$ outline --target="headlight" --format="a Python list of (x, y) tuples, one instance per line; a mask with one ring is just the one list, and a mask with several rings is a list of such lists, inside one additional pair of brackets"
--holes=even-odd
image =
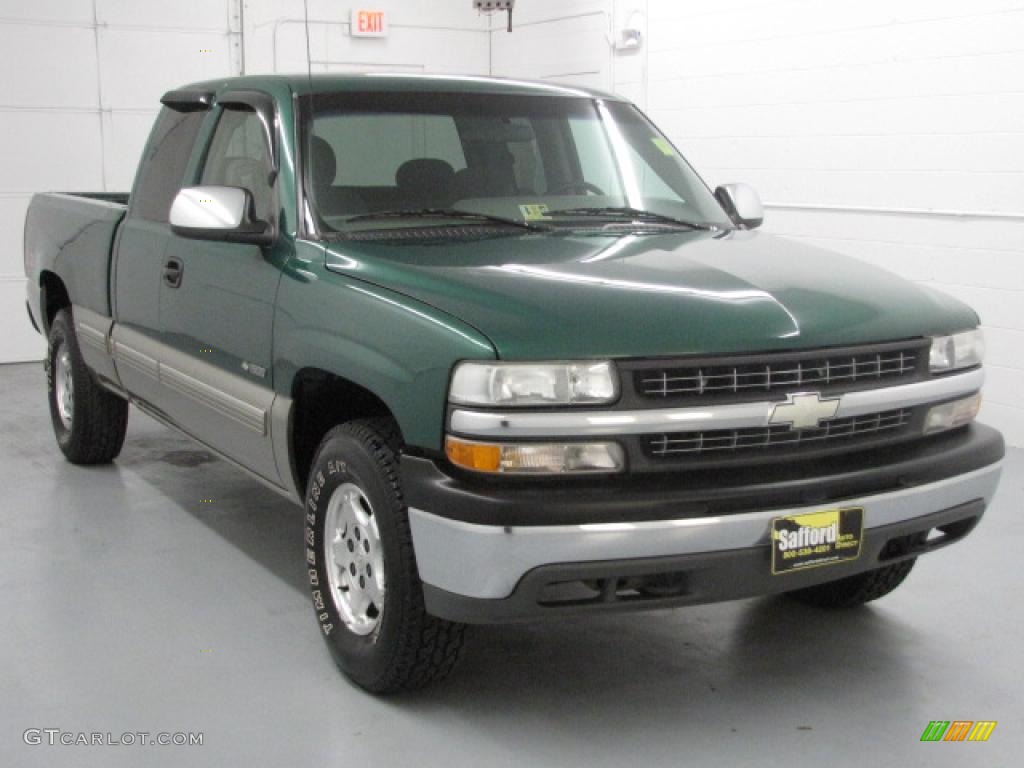
[(981, 397), (980, 392), (968, 397), (933, 407), (927, 412), (924, 429), (925, 435), (966, 425), (976, 417), (981, 405)]
[(463, 362), (457, 366), (453, 375), (449, 397), (450, 401), (458, 404), (508, 407), (589, 404), (609, 403), (618, 397), (617, 377), (611, 362), (555, 363), (497, 363)]
[(932, 373), (946, 372), (981, 364), (984, 356), (984, 340), (981, 328), (952, 335), (933, 338), (930, 354), (930, 369)]
[(458, 466), (480, 472), (493, 473), (537, 474), (584, 473), (609, 473), (621, 471), (624, 467), (624, 453), (621, 445), (611, 442), (577, 443), (506, 443), (496, 444), (470, 441), (448, 437), (445, 444), (446, 454), (451, 462)]

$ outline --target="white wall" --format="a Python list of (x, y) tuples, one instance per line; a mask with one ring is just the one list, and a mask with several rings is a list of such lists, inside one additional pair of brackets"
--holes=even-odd
[[(462, 0), (377, 0), (367, 3), (332, 0), (309, 0), (310, 52), (313, 72), (391, 72), (463, 74), (487, 74), (489, 69), (488, 20), (473, 11), (470, 3)], [(246, 73), (306, 72), (307, 66), (303, 0), (244, 0)], [(369, 8), (386, 11), (389, 21), (389, 35), (384, 38), (359, 38), (348, 35), (351, 8)]]
[(585, 87), (608, 89), (612, 82), (612, 60), (605, 36), (609, 28), (610, 3), (605, 0), (562, 0), (558, 2), (540, 2), (536, 0), (524, 0), (517, 2), (513, 17), (513, 33), (507, 33), (507, 18), (504, 12), (493, 14), (491, 31), (491, 71), (496, 76), (553, 81)]
[(237, 73), (239, 28), (235, 0), (39, 0), (0, 0), (0, 146), (4, 147), (4, 165), (0, 180), (0, 341), (0, 362), (42, 358), (45, 343), (30, 327), (25, 310), (22, 231), (29, 198), (35, 191), (128, 191), (162, 93), (180, 83)]

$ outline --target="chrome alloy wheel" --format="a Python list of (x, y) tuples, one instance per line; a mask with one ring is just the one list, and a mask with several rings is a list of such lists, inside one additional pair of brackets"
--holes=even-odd
[(386, 592), (382, 547), (376, 518), (369, 500), (357, 484), (345, 483), (335, 489), (329, 500), (325, 518), (324, 539), (324, 554), (331, 596), (338, 613), (349, 630), (358, 635), (367, 635), (374, 631), (381, 619)]
[(74, 408), (73, 371), (71, 357), (66, 343), (62, 343), (58, 348), (55, 358), (54, 382), (56, 403), (59, 416), (65, 430), (71, 430)]

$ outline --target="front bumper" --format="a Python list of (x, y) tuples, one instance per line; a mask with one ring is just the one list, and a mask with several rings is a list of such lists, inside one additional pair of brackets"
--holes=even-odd
[[(581, 518), (580, 496), (588, 495), (579, 485), (550, 486), (544, 493), (543, 508), (550, 510), (554, 525), (536, 524), (536, 517), (517, 514), (498, 503), (478, 505), (477, 513), (494, 519), (467, 521), (467, 490), (456, 481), (423, 483), (423, 459), (405, 458), (403, 463), (413, 540), (428, 611), (441, 617), (467, 622), (501, 622), (583, 611), (667, 607), (787, 591), (848, 576), (937, 549), (963, 537), (973, 529), (993, 495), (998, 482), (1004, 445), (997, 431), (974, 424), (952, 439), (937, 441), (900, 462), (842, 473), (793, 480), (803, 502), (777, 505), (779, 487), (762, 495), (760, 505), (729, 506), (728, 499), (750, 499), (752, 489), (722, 482), (731, 492), (703, 504), (679, 497), (676, 516), (665, 516), (665, 494), (655, 492), (657, 506), (646, 519), (636, 519), (634, 507), (651, 503), (641, 487), (631, 493), (605, 494), (590, 519)], [(857, 560), (772, 577), (769, 540), (771, 519), (839, 506), (864, 507), (864, 546)], [(652, 577), (672, 585), (671, 594), (640, 594), (627, 588), (638, 579), (648, 583)], [(510, 502), (508, 485), (501, 491), (475, 490), (479, 498)], [(451, 503), (425, 508), (421, 500), (441, 502), (446, 495)], [(878, 490), (846, 493), (849, 488), (869, 488), (873, 479)], [(558, 509), (572, 511), (568, 519)]]

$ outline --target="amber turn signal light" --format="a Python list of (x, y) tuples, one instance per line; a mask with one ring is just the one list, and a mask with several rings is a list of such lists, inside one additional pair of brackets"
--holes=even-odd
[(446, 440), (446, 453), (449, 460), (455, 465), (477, 471), (490, 472), (496, 472), (500, 470), (501, 460), (501, 449), (498, 445), (463, 441), (449, 436)]
[(446, 453), (450, 461), (457, 466), (480, 472), (518, 474), (608, 473), (622, 471), (624, 467), (624, 452), (620, 445), (610, 442), (588, 443), (502, 443), (498, 444), (468, 441), (448, 436), (446, 440)]

